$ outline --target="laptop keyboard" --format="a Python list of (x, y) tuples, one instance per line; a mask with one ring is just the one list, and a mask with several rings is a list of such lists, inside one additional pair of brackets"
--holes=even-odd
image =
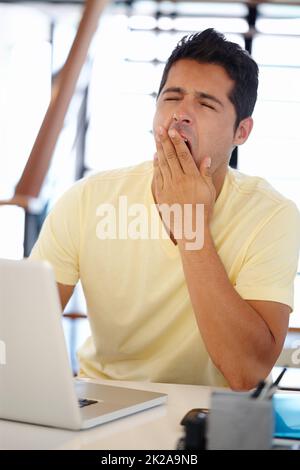
[(89, 405), (97, 403), (97, 401), (96, 400), (82, 399), (78, 399), (78, 403), (80, 408), (82, 408), (86, 406), (90, 406)]

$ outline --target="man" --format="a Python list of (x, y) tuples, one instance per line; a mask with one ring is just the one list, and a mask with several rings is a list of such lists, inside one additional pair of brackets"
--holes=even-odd
[[(282, 348), (293, 306), (293, 282), (296, 271), (300, 236), (299, 214), (294, 204), (279, 194), (261, 178), (249, 177), (229, 168), (228, 164), (232, 150), (246, 141), (254, 124), (251, 117), (257, 96), (258, 70), (256, 63), (236, 44), (226, 41), (222, 35), (210, 29), (183, 39), (177, 46), (166, 64), (159, 91), (153, 126), (157, 150), (154, 160), (129, 168), (104, 172), (80, 181), (60, 199), (46, 220), (31, 257), (50, 260), (54, 268), (63, 308), (72, 293), (74, 285), (81, 279), (86, 299), (92, 334), (79, 352), (81, 375), (122, 380), (136, 380), (214, 385), (227, 385), (236, 390), (250, 389), (269, 374)], [(154, 237), (130, 236), (123, 209), (125, 196), (129, 215), (136, 215), (137, 203), (148, 209), (155, 204), (154, 222), (166, 236)], [(161, 208), (175, 205), (179, 208), (190, 205), (190, 216), (185, 222), (197, 221), (198, 207), (203, 208), (201, 227), (196, 224), (195, 236), (201, 232), (204, 244), (188, 248), (191, 238), (178, 229), (175, 215), (167, 220)], [(110, 229), (102, 217), (106, 209), (112, 217), (118, 213), (118, 219)]]

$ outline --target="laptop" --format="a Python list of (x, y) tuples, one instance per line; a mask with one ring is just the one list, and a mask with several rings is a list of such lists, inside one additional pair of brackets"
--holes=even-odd
[(0, 418), (4, 419), (74, 430), (85, 429), (147, 409), (165, 403), (167, 398), (166, 394), (92, 383), (86, 380), (73, 379), (69, 362), (61, 320), (62, 310), (53, 270), (47, 262), (26, 259), (17, 261), (0, 259)]

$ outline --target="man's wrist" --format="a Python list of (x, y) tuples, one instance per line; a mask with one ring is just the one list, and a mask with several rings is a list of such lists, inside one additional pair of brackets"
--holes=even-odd
[(192, 239), (185, 238), (177, 239), (178, 248), (183, 252), (192, 252), (190, 253), (197, 252), (208, 253), (212, 251), (216, 251), (210, 228), (209, 223), (204, 223), (203, 231), (202, 231), (201, 235), (196, 236)]

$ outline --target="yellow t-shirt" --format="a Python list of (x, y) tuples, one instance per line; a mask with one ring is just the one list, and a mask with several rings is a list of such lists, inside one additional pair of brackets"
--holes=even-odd
[[(153, 168), (150, 160), (134, 167), (103, 172), (86, 178), (77, 183), (60, 198), (47, 218), (30, 257), (48, 260), (54, 267), (57, 282), (74, 286), (80, 278), (85, 294), (92, 335), (79, 350), (80, 374), (97, 378), (211, 385), (227, 385), (224, 377), (214, 366), (207, 352), (196, 323), (185, 280), (179, 250), (165, 234), (157, 209), (153, 220), (162, 231), (160, 238), (124, 238), (124, 224), (118, 238), (118, 209), (121, 195), (128, 205), (128, 227), (133, 220), (137, 231), (136, 204), (142, 204), (149, 209), (154, 202), (151, 190)], [(299, 213), (294, 203), (284, 198), (261, 178), (246, 176), (235, 170), (229, 169), (221, 192), (215, 204), (211, 228), (216, 247), (232, 285), (244, 299), (271, 300), (293, 306), (293, 283), (296, 271), (300, 237)], [(103, 204), (109, 204), (116, 209), (116, 226), (103, 226)], [(105, 227), (115, 239), (99, 239)]]

